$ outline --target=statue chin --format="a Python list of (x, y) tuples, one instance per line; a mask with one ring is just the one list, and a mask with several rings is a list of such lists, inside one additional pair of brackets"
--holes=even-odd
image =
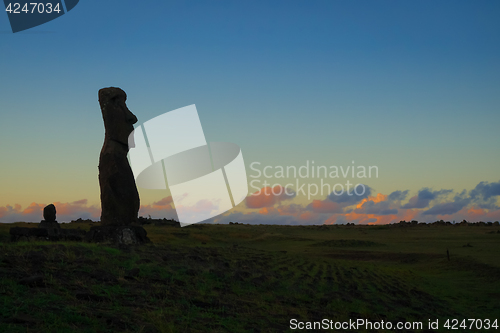
[(129, 143), (120, 139), (112, 139), (114, 138), (111, 139), (109, 140), (117, 143), (126, 148), (127, 148), (127, 152), (129, 148), (130, 148)]

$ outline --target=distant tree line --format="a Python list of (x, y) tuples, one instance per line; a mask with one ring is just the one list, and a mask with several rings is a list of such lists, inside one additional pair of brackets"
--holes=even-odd
[(464, 219), (461, 223), (456, 223), (448, 221), (441, 220), (437, 221), (431, 223), (419, 222), (415, 220), (409, 221), (408, 222), (404, 220), (399, 222), (400, 223), (390, 224), (393, 225), (443, 225), (464, 226), (498, 226), (500, 225), (499, 221), (491, 222), (485, 222), (481, 221), (477, 222), (469, 222)]

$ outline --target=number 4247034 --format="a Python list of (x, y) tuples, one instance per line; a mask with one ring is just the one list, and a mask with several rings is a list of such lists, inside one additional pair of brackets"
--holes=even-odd
[(490, 319), (483, 319), (485, 320), (477, 319), (463, 319), (461, 322), (457, 319), (448, 319), (443, 326), (445, 328), (454, 330), (459, 328), (471, 330), (474, 329), (498, 329), (497, 319), (493, 320), (495, 321), (490, 321)]
[(49, 14), (53, 12), (59, 13), (61, 10), (58, 2), (54, 8), (52, 3), (25, 3), (22, 9), (20, 3), (9, 3), (6, 8), (6, 12), (15, 14), (30, 13), (38, 13), (40, 14), (45, 13)]

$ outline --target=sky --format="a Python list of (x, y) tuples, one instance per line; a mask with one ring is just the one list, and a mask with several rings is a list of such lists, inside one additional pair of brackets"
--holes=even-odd
[[(207, 141), (234, 142), (241, 147), (249, 183), (249, 195), (240, 205), (208, 222), (303, 224), (341, 223), (380, 224), (415, 219), (419, 221), (500, 221), (500, 134), (500, 62), (500, 3), (496, 1), (270, 1), (104, 1), (81, 0), (75, 8), (59, 18), (28, 30), (13, 34), (6, 13), (0, 15), (0, 201), (0, 222), (41, 221), (43, 206), (55, 203), (59, 222), (80, 218), (100, 219), (100, 204), (97, 166), (105, 132), (97, 97), (98, 89), (115, 85), (128, 93), (127, 106), (139, 119), (137, 125), (166, 112), (195, 103)], [(363, 195), (332, 195), (330, 191), (314, 194), (314, 184), (321, 185), (321, 178), (279, 177), (279, 168), (313, 165), (331, 170), (352, 167), (377, 167), (377, 176), (361, 178), (350, 175), (322, 179), (329, 184), (364, 184)], [(169, 190), (140, 190), (142, 216), (177, 218)], [(273, 189), (290, 188), (289, 194), (265, 195)], [(258, 173), (269, 165), (270, 179)], [(300, 191), (300, 183), (311, 187), (311, 191)]]

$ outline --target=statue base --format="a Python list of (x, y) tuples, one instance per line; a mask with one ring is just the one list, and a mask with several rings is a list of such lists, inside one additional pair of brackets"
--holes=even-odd
[(26, 239), (28, 241), (32, 239), (39, 240), (62, 241), (82, 241), (86, 233), (84, 230), (76, 229), (62, 229), (58, 226), (59, 227), (41, 227), (37, 228), (19, 227), (12, 227), (9, 232), (11, 236), (11, 241), (15, 242), (22, 239)]
[(85, 241), (89, 242), (98, 243), (112, 243), (120, 245), (133, 245), (144, 244), (150, 242), (146, 231), (143, 227), (139, 226), (130, 225), (128, 226), (95, 226), (90, 229), (85, 236)]
[(51, 221), (41, 220), (41, 221), (38, 226), (38, 228), (47, 228), (47, 229), (51, 228), (60, 229), (60, 226), (58, 222), (56, 221)]

